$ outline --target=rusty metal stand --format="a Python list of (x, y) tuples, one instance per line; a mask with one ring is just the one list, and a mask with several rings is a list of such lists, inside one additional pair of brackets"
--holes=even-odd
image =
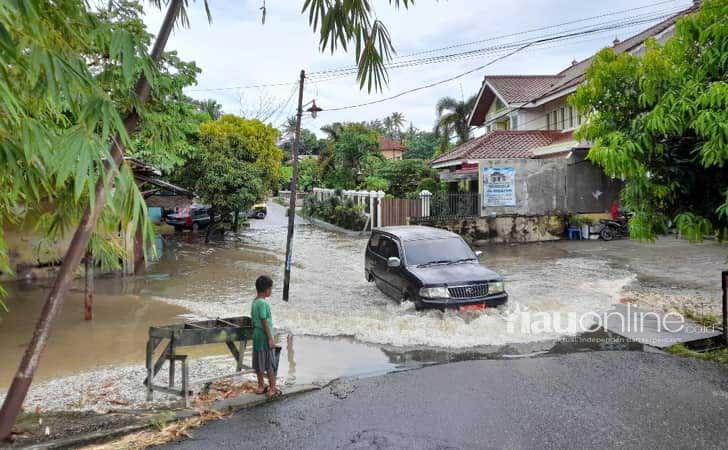
[[(146, 351), (146, 363), (147, 375), (144, 382), (147, 393), (147, 401), (152, 401), (154, 391), (181, 396), (184, 401), (185, 407), (189, 407), (189, 400), (191, 393), (187, 359), (187, 355), (176, 354), (177, 347), (200, 345), (215, 343), (225, 343), (236, 362), (236, 374), (250, 368), (243, 364), (243, 358), (247, 345), (247, 341), (252, 338), (252, 324), (249, 317), (233, 317), (157, 327), (150, 327)], [(169, 363), (168, 386), (156, 385), (152, 382), (166, 361)], [(175, 373), (177, 360), (181, 363), (182, 376), (180, 389), (175, 389)], [(154, 355), (156, 348), (165, 340), (169, 341), (158, 358), (155, 362)], [(239, 341), (239, 348), (234, 344)]]

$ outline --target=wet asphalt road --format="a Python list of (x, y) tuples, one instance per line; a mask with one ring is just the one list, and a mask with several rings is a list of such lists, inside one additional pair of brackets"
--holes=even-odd
[(238, 413), (226, 420), (213, 422), (193, 432), (193, 438), (163, 447), (171, 449), (289, 448), (293, 449), (374, 448), (442, 449), (446, 448), (551, 449), (618, 448), (726, 448), (728, 423), (728, 367), (694, 360), (653, 353), (631, 352), (597, 352), (515, 360), (474, 361), (442, 365), (377, 377), (336, 383), (319, 391), (290, 398)]

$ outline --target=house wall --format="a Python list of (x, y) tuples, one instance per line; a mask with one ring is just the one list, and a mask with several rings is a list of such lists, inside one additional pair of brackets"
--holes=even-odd
[(546, 128), (545, 113), (543, 107), (539, 107), (535, 108), (522, 109), (518, 111), (518, 130), (545, 130)]
[[(566, 211), (566, 161), (562, 159), (523, 159), (509, 159), (483, 160), (479, 161), (479, 192), (483, 198), (481, 206), (481, 216), (486, 216), (490, 214), (539, 215), (558, 214)], [(515, 206), (484, 206), (487, 199), (485, 198), (483, 172), (486, 167), (491, 168), (502, 168), (506, 167), (515, 169)]]
[(381, 150), (382, 155), (387, 159), (390, 160), (401, 160), (404, 153), (404, 151), (398, 150)]
[[(593, 213), (608, 212), (614, 200), (618, 200), (622, 185), (621, 181), (608, 178), (602, 170), (585, 159), (586, 151), (574, 150), (569, 157), (560, 157), (545, 159), (504, 159), (479, 161), (479, 192), (481, 196), (481, 217), (507, 215), (530, 216), (557, 216), (574, 213)], [(515, 168), (515, 206), (484, 206), (486, 202), (483, 175), (485, 167), (492, 168)]]
[(586, 151), (580, 153), (576, 153), (568, 160), (567, 171), (567, 208), (570, 213), (590, 213), (609, 212), (614, 201), (619, 199), (620, 194), (623, 184), (621, 180), (609, 178), (602, 169), (585, 160)]

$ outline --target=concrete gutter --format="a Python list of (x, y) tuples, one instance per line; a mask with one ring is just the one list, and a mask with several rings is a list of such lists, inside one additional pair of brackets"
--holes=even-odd
[(369, 231), (355, 231), (346, 229), (338, 226), (313, 217), (305, 217), (310, 223), (316, 226), (325, 230), (343, 234), (347, 236), (354, 237), (360, 237), (366, 235)]
[[(158, 416), (163, 416), (162, 412), (156, 415), (152, 413), (142, 419), (142, 423), (134, 424), (112, 429), (99, 431), (26, 446), (10, 446), (11, 449), (40, 450), (75, 448), (108, 441), (129, 434), (145, 430), (154, 426), (154, 419)], [(322, 389), (317, 385), (308, 384), (304, 385), (297, 385), (286, 388), (282, 396), (271, 400), (267, 399), (264, 395), (248, 394), (243, 394), (237, 397), (220, 400), (213, 403), (206, 411), (216, 411), (222, 413), (228, 413), (257, 406), (307, 392)], [(199, 415), (202, 411), (186, 409), (184, 410), (174, 411), (174, 416), (164, 416), (164, 420), (170, 423)]]

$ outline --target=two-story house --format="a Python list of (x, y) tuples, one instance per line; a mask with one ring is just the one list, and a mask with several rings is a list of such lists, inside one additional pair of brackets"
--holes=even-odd
[[(486, 75), (469, 118), (469, 124), (479, 136), (432, 160), (431, 165), (440, 171), (441, 179), (450, 182), (450, 192), (466, 191), (482, 193), (480, 216), (494, 215), (539, 215), (607, 212), (619, 195), (622, 182), (606, 177), (602, 170), (585, 159), (590, 145), (586, 142), (577, 142), (571, 134), (585, 120), (566, 102), (568, 98), (585, 79), (585, 73), (593, 61), (591, 57), (581, 61), (574, 61), (560, 73), (536, 75)], [(638, 55), (644, 53), (646, 40), (653, 37), (662, 44), (673, 35), (676, 21), (700, 7), (700, 2), (696, 0), (692, 6), (625, 40), (614, 40), (612, 48), (617, 54), (627, 52)], [(512, 174), (508, 183), (492, 183), (494, 172)]]

